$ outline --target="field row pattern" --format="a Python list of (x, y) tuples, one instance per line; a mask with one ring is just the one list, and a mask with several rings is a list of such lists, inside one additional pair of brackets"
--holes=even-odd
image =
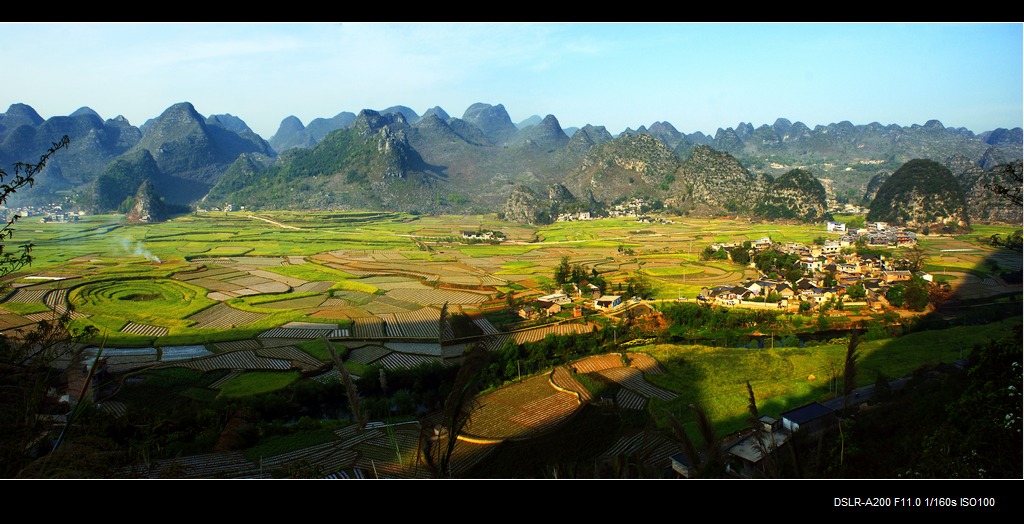
[(345, 467), (351, 466), (358, 455), (354, 450), (348, 449), (335, 440), (321, 444), (269, 457), (263, 458), (263, 467), (268, 468), (281, 468), (293, 463), (304, 462), (318, 466), (324, 471), (336, 471)]
[(517, 344), (521, 344), (540, 341), (544, 339), (547, 335), (567, 335), (584, 333), (588, 333), (592, 330), (588, 325), (573, 323), (565, 323), (554, 325), (541, 327), (533, 329), (518, 331), (512, 334)]
[(619, 384), (623, 387), (628, 388), (648, 398), (657, 398), (668, 401), (678, 397), (675, 393), (658, 387), (651, 384), (645, 380), (641, 372), (632, 368), (614, 368), (596, 372), (600, 375)]
[(306, 339), (337, 338), (350, 336), (348, 329), (300, 329), (279, 327), (261, 333), (258, 338), (283, 338)]
[(223, 453), (212, 453), (174, 458), (157, 461), (147, 467), (141, 466), (134, 470), (128, 469), (126, 473), (147, 478), (161, 478), (172, 474), (174, 478), (237, 478), (258, 473), (258, 466), (247, 459), (241, 452), (236, 451)]
[(134, 334), (144, 336), (161, 337), (166, 336), (169, 330), (165, 327), (129, 322), (120, 331), (124, 333)]
[(615, 402), (618, 407), (622, 409), (631, 409), (640, 410), (644, 409), (647, 403), (648, 399), (630, 389), (622, 387), (618, 390), (615, 396)]
[(575, 395), (564, 392), (557, 392), (550, 396), (521, 406), (522, 411), (510, 420), (515, 423), (524, 425), (534, 430), (542, 430), (556, 425), (579, 407), (579, 403)]
[(49, 289), (27, 288), (18, 288), (5, 301), (11, 302), (34, 303), (43, 303), (45, 295), (50, 291)]
[(330, 370), (311, 378), (311, 379), (322, 384), (341, 383), (341, 376), (339, 372), (335, 369)]
[(610, 448), (600, 455), (604, 457), (630, 456), (643, 457), (646, 465), (660, 468), (668, 464), (671, 456), (680, 452), (679, 446), (675, 443), (660, 435), (645, 432), (626, 437), (622, 437)]
[(389, 292), (388, 295), (399, 300), (420, 304), (435, 305), (441, 306), (445, 303), (454, 304), (477, 304), (487, 301), (490, 297), (485, 294), (462, 291), (425, 289), (421, 290), (396, 289)]
[[(23, 315), (23, 317), (33, 322), (51, 321), (55, 321), (57, 317), (63, 314), (64, 311), (53, 311), (49, 312), (43, 312)], [(73, 310), (70, 315), (71, 319), (75, 320), (84, 318), (88, 318), (88, 315), (83, 314)]]
[(479, 318), (477, 319), (473, 319), (473, 323), (478, 326), (485, 335), (496, 334), (500, 331), (492, 325), (486, 318)]
[(262, 347), (262, 345), (258, 340), (251, 339), (217, 343), (215, 344), (216, 348), (222, 351), (229, 351), (251, 349), (258, 349)]
[(383, 324), (380, 318), (376, 317), (353, 318), (354, 323), (353, 328), (353, 335), (358, 338), (383, 338), (384, 335)]
[(226, 328), (228, 329), (258, 321), (268, 316), (267, 314), (237, 310), (225, 304), (221, 303), (206, 309), (187, 318), (187, 319), (196, 323), (195, 328)]
[(307, 282), (296, 287), (295, 291), (300, 293), (307, 292), (323, 293), (329, 290), (335, 283), (328, 281), (317, 281), (313, 282)]
[(628, 353), (627, 356), (630, 361), (630, 366), (639, 370), (645, 374), (664, 374), (665, 372), (659, 362), (653, 357), (644, 353)]
[(569, 371), (567, 367), (563, 366), (559, 366), (552, 371), (551, 378), (551, 382), (556, 386), (562, 389), (575, 392), (579, 394), (579, 402), (584, 403), (588, 402), (593, 398), (588, 389), (583, 386)]
[(237, 377), (241, 376), (242, 372), (233, 370), (225, 375), (221, 378), (215, 381), (208, 386), (209, 389), (217, 389), (221, 388), (224, 384)]
[(393, 351), (404, 353), (431, 356), (440, 356), (442, 353), (442, 347), (436, 342), (427, 342), (423, 343), (411, 342), (389, 342), (384, 344), (385, 347)]
[(391, 352), (376, 362), (376, 363), (389, 370), (409, 369), (425, 363), (442, 362), (439, 357), (427, 356)]
[(391, 353), (391, 351), (381, 346), (363, 346), (358, 348), (352, 349), (349, 353), (348, 360), (362, 364), (367, 365)]
[(185, 367), (202, 371), (209, 371), (217, 369), (248, 370), (291, 370), (291, 362), (287, 360), (259, 357), (251, 350), (226, 353), (207, 358), (173, 364), (178, 367)]
[(590, 373), (612, 368), (623, 367), (621, 355), (611, 353), (609, 354), (590, 356), (572, 363), (572, 365), (576, 373)]
[(261, 357), (268, 358), (276, 358), (290, 360), (294, 362), (300, 362), (310, 365), (314, 368), (319, 367), (323, 362), (295, 346), (290, 345), (288, 346), (265, 348), (256, 350), (256, 354)]
[(557, 391), (551, 387), (547, 375), (539, 375), (525, 380), (513, 387), (502, 388), (486, 395), (479, 399), (478, 407), (464, 430), (465, 434), (493, 438), (508, 438), (522, 436), (535, 430), (545, 428), (560, 422), (564, 417), (577, 409), (580, 405), (575, 395)]
[(68, 305), (67, 296), (69, 292), (65, 289), (58, 289), (45, 294), (44, 301), (46, 305), (59, 314), (62, 314), (67, 311)]
[(98, 406), (101, 411), (118, 418), (127, 414), (127, 405), (119, 401), (105, 401)]
[(485, 337), (482, 341), (487, 351), (498, 351), (503, 349), (508, 340), (512, 339), (511, 335), (507, 334), (498, 334)]

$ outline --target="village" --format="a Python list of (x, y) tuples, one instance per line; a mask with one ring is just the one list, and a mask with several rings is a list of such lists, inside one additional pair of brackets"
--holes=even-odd
[(10, 223), (11, 221), (29, 217), (33, 217), (33, 221), (37, 216), (40, 223), (66, 223), (79, 221), (86, 213), (75, 207), (68, 209), (66, 206), (59, 203), (52, 203), (42, 206), (24, 206), (16, 208), (8, 208), (0, 206), (0, 220)]
[[(891, 304), (885, 294), (894, 284), (909, 282), (916, 276), (925, 282), (933, 282), (933, 276), (921, 270), (923, 255), (917, 248), (917, 233), (882, 222), (868, 222), (855, 230), (848, 230), (846, 223), (828, 221), (825, 232), (840, 235), (811, 245), (794, 242), (776, 243), (766, 236), (754, 241), (710, 244), (708, 251), (738, 263), (746, 263), (749, 268), (758, 269), (759, 277), (734, 284), (702, 288), (696, 297), (677, 297), (678, 301), (695, 300), (699, 303), (719, 306), (761, 308), (789, 312), (842, 310), (844, 306), (865, 307), (876, 312), (904, 304)], [(562, 289), (520, 304), (514, 310), (525, 321), (537, 321), (554, 317), (558, 320), (582, 317), (592, 312), (608, 312), (649, 297), (635, 291), (624, 294), (606, 294), (607, 290), (583, 278), (567, 283)], [(758, 255), (775, 252), (781, 260), (793, 261), (793, 267), (759, 267)], [(878, 252), (882, 249), (909, 248), (908, 258)]]
[[(810, 246), (793, 242), (778, 244), (765, 237), (751, 243), (749, 249), (750, 267), (757, 268), (757, 254), (772, 250), (784, 255), (798, 257), (797, 263), (802, 275), (794, 280), (782, 278), (768, 278), (763, 272), (760, 278), (732, 285), (703, 288), (697, 300), (725, 306), (750, 305), (755, 307), (771, 305), (780, 310), (800, 309), (802, 303), (804, 311), (826, 304), (866, 305), (872, 309), (882, 309), (890, 305), (884, 294), (895, 283), (910, 281), (916, 275), (926, 282), (933, 282), (933, 276), (921, 270), (921, 252), (912, 249), (917, 246), (916, 233), (881, 222), (867, 222), (864, 227), (848, 232), (846, 224), (829, 221), (826, 226), (827, 233), (841, 233), (837, 240), (824, 240), (823, 244)], [(913, 260), (881, 254), (872, 249), (867, 253), (858, 253), (858, 248), (910, 248), (917, 259)], [(736, 249), (745, 249), (741, 243), (717, 243), (710, 246), (712, 251), (725, 250), (733, 260)]]

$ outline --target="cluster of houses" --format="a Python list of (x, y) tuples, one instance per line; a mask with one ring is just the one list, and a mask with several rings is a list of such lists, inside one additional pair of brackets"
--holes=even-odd
[(461, 231), (462, 238), (467, 240), (488, 241), (501, 241), (506, 238), (504, 233), (500, 231), (478, 229), (470, 231), (466, 230)]
[(557, 216), (556, 221), (562, 222), (573, 221), (588, 221), (594, 219), (589, 211), (582, 211), (575, 213), (561, 213)]
[(574, 300), (567, 294), (563, 292), (557, 292), (540, 297), (529, 304), (521, 306), (517, 311), (518, 316), (526, 320), (532, 320), (538, 318), (546, 318), (560, 313), (564, 310), (571, 310), (573, 318), (581, 317), (585, 314), (584, 306), (597, 311), (613, 310), (622, 305), (622, 297), (618, 295), (602, 295), (598, 287), (584, 280), (577, 284), (573, 285), (573, 293), (582, 301), (574, 304)]
[(76, 209), (67, 210), (60, 204), (52, 203), (42, 206), (25, 206), (17, 208), (6, 208), (0, 207), (0, 219), (9, 222), (15, 215), (21, 218), (32, 217), (39, 217), (40, 223), (60, 223), (77, 222), (86, 212)]
[(869, 246), (894, 246), (899, 247), (916, 245), (917, 241), (916, 233), (884, 222), (866, 222), (863, 228), (855, 230), (848, 230), (845, 223), (827, 222), (827, 231), (842, 233), (837, 242), (843, 247), (855, 244), (863, 238)]
[(623, 203), (614, 205), (609, 211), (609, 217), (639, 216), (643, 216), (645, 212), (644, 210), (649, 208), (649, 203), (642, 198), (634, 198)]
[[(650, 209), (651, 203), (642, 198), (635, 198), (626, 202), (614, 205), (607, 213), (606, 217), (637, 217), (637, 222), (650, 223), (657, 221), (661, 223), (673, 223), (673, 221), (662, 218), (655, 219), (646, 214), (646, 210)], [(555, 220), (561, 222), (574, 221), (586, 221), (605, 217), (586, 211), (581, 211), (574, 213), (560, 213)]]
[[(751, 279), (741, 284), (702, 288), (698, 300), (726, 306), (734, 306), (776, 293), (778, 300), (772, 307), (785, 310), (801, 302), (809, 302), (813, 306), (834, 300), (840, 300), (849, 286), (859, 283), (866, 289), (865, 303), (869, 306), (880, 308), (888, 304), (883, 295), (890, 285), (898, 282), (911, 280), (914, 275), (911, 271), (900, 269), (904, 263), (882, 255), (859, 255), (855, 253), (843, 253), (842, 249), (851, 245), (846, 239), (826, 241), (824, 245), (807, 246), (793, 242), (773, 244), (768, 236), (751, 243), (755, 253), (772, 248), (786, 254), (795, 254), (800, 257), (798, 263), (805, 276), (793, 282), (779, 279), (770, 279), (764, 276), (756, 280)], [(742, 249), (734, 244), (714, 244), (713, 249)], [(933, 281), (932, 276), (924, 272), (917, 272), (925, 281)], [(825, 286), (826, 279), (835, 281)], [(886, 228), (875, 231), (890, 231)]]

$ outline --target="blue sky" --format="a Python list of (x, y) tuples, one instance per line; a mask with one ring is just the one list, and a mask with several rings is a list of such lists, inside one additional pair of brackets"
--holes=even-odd
[(667, 120), (681, 131), (712, 133), (739, 123), (770, 124), (781, 117), (813, 126), (841, 121), (910, 125), (937, 119), (948, 127), (965, 127), (975, 132), (1023, 126), (1022, 23), (959, 24), (760, 24), (602, 23), (580, 24), (338, 23), (307, 24), (204, 24), (0, 23), (0, 63), (5, 74), (0, 93), (0, 111), (13, 103), (27, 103), (46, 119), (89, 106), (106, 119), (121, 114), (138, 126), (176, 102), (190, 101), (202, 115), (229, 113), (243, 119), (255, 131), (269, 140), (284, 117), (295, 115), (305, 123), (342, 112), (406, 105), (420, 114), (436, 105), (458, 118), (473, 103), (503, 104), (515, 123), (534, 115), (553, 114), (563, 126), (605, 125), (611, 133)]

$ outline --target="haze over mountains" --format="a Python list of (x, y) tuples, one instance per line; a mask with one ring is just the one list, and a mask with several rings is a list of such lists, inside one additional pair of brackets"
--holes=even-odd
[(255, 209), (383, 209), (425, 213), (503, 212), (507, 219), (529, 222), (550, 220), (558, 213), (601, 209), (633, 197), (691, 215), (739, 214), (763, 218), (817, 221), (827, 218), (826, 197), (857, 204), (870, 202), (887, 177), (911, 159), (928, 159), (946, 167), (958, 184), (954, 198), (965, 198), (969, 219), (1020, 223), (1020, 209), (993, 198), (984, 186), (1021, 172), (1022, 129), (994, 129), (977, 134), (964, 128), (947, 128), (935, 120), (907, 127), (874, 123), (858, 126), (847, 121), (814, 127), (780, 118), (771, 125), (742, 124), (708, 135), (682, 132), (666, 121), (613, 135), (601, 125), (565, 130), (553, 114), (513, 124), (503, 105), (473, 104), (457, 119), (438, 106), (419, 114), (405, 106), (340, 113), (304, 124), (294, 116), (286, 117), (269, 141), (254, 133), (241, 118), (227, 114), (201, 115), (190, 103), (178, 103), (137, 128), (121, 117), (104, 120), (87, 106), (67, 116), (44, 119), (29, 106), (15, 103), (0, 117), (0, 162), (9, 169), (14, 162), (34, 160), (64, 134), (71, 138), (71, 148), (55, 156), (32, 188), (10, 204), (71, 200), (92, 212), (132, 211), (139, 194), (153, 195), (169, 205), (219, 208), (228, 204)]

